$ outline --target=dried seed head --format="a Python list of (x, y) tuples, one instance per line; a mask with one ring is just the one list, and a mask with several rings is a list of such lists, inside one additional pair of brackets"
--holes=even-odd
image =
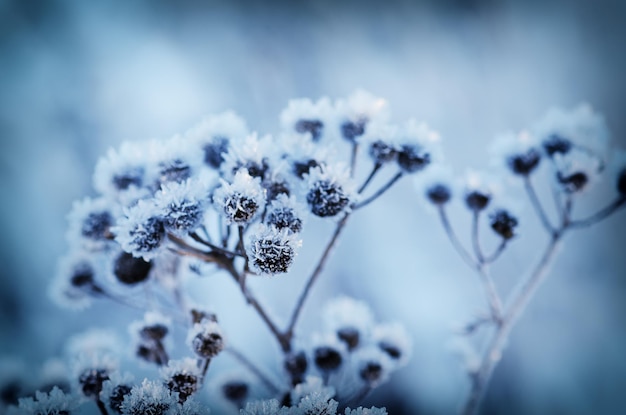
[(342, 355), (340, 351), (330, 346), (319, 346), (314, 351), (314, 360), (315, 364), (321, 371), (326, 372), (330, 372), (338, 369), (341, 365), (343, 360)]
[(122, 404), (126, 396), (130, 394), (132, 387), (125, 384), (121, 384), (114, 387), (111, 391), (109, 398), (109, 406), (115, 413), (122, 414)]
[(451, 196), (451, 191), (449, 187), (443, 184), (436, 184), (426, 189), (426, 196), (430, 202), (436, 205), (444, 205), (450, 200)]
[(104, 382), (109, 379), (109, 375), (108, 370), (104, 369), (92, 369), (85, 369), (79, 376), (79, 382), (81, 386), (81, 391), (86, 397), (91, 398), (98, 399), (103, 387)]
[(337, 330), (337, 334), (338, 338), (346, 344), (348, 351), (352, 351), (359, 346), (360, 339), (360, 335), (359, 330), (353, 327), (346, 327)]
[(487, 193), (476, 190), (475, 191), (471, 191), (467, 193), (465, 198), (466, 204), (470, 210), (477, 212), (485, 209), (490, 202), (491, 196)]
[(431, 163), (431, 155), (418, 145), (402, 145), (398, 151), (397, 161), (400, 168), (407, 173), (413, 173), (421, 170)]
[(205, 144), (203, 148), (204, 154), (204, 162), (209, 166), (218, 170), (224, 161), (224, 153), (227, 153), (229, 145), (229, 139), (226, 137), (220, 136), (216, 136), (212, 138), (210, 143)]
[(152, 262), (146, 261), (144, 259), (135, 257), (131, 254), (126, 252), (121, 252), (116, 259), (114, 265), (114, 273), (118, 281), (124, 284), (133, 285), (145, 281), (148, 277), (152, 266)]
[(321, 138), (323, 131), (324, 125), (322, 121), (315, 119), (301, 119), (296, 122), (295, 127), (296, 132), (303, 134), (309, 132), (313, 141), (316, 142)]
[(518, 224), (518, 220), (507, 211), (502, 209), (499, 209), (490, 215), (490, 225), (493, 230), (501, 237), (506, 240), (513, 238), (515, 235), (515, 229)]
[(238, 380), (232, 380), (223, 384), (221, 388), (224, 397), (240, 406), (245, 400), (248, 396), (249, 392), (249, 386), (246, 382)]
[(508, 157), (507, 162), (509, 167), (513, 173), (519, 175), (523, 176), (527, 176), (535, 170), (538, 166), (540, 162), (541, 158), (541, 154), (538, 150), (534, 148), (530, 148), (528, 151), (522, 154), (516, 154)]
[(551, 134), (547, 139), (543, 141), (542, 145), (546, 153), (549, 157), (553, 157), (556, 154), (566, 155), (571, 149), (572, 145), (571, 141), (557, 134)]

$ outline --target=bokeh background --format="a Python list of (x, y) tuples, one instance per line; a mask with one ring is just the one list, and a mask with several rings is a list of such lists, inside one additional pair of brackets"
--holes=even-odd
[[(58, 355), (71, 334), (89, 327), (115, 327), (125, 336), (125, 323), (139, 316), (112, 304), (98, 304), (87, 313), (70, 313), (50, 303), (45, 290), (65, 249), (65, 217), (75, 199), (91, 194), (91, 173), (100, 154), (126, 140), (165, 138), (187, 129), (205, 115), (231, 109), (244, 117), (253, 130), (277, 132), (279, 112), (292, 97), (343, 97), (360, 87), (389, 100), (395, 121), (416, 116), (441, 132), (447, 159), (457, 172), (488, 165), (487, 146), (496, 133), (527, 127), (553, 106), (569, 108), (586, 101), (606, 116), (615, 144), (624, 146), (626, 94), (625, 3), (620, 1), (358, 1), (175, 1), (89, 2), (54, 0), (0, 0), (0, 313), (0, 353), (34, 368), (50, 356)], [(330, 295), (347, 294), (369, 301), (380, 320), (402, 321), (414, 339), (412, 361), (367, 401), (389, 407), (391, 413), (447, 414), (456, 411), (469, 386), (460, 361), (451, 350), (452, 330), (482, 308), (482, 296), (476, 278), (453, 252), (433, 215), (423, 208), (411, 180), (405, 180), (374, 206), (354, 217), (305, 310), (299, 333), (304, 337), (318, 326), (317, 309)], [(560, 414), (619, 413), (626, 405), (626, 274), (625, 240), (626, 216), (624, 212), (594, 228), (569, 235), (548, 279), (514, 331), (483, 408), (484, 414)], [(213, 306), (229, 329), (229, 338), (269, 370), (279, 371), (277, 353), (272, 340), (226, 278), (211, 278), (196, 299)], [(331, 227), (322, 225), (307, 234), (297, 270), (288, 277), (254, 282), (254, 287), (278, 317), (286, 314)], [(494, 269), (499, 289), (506, 293), (537, 255), (545, 239), (529, 207), (522, 214), (521, 236)], [(609, 184), (585, 196), (578, 212), (590, 212), (612, 198)], [(468, 228), (469, 217), (458, 204), (452, 218), (461, 231)], [(215, 370), (235, 364), (225, 359)]]

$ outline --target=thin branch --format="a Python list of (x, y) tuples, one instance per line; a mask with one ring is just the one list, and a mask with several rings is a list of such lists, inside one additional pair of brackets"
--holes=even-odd
[(220, 247), (200, 237), (196, 232), (192, 232), (188, 234), (193, 240), (197, 242), (210, 248), (214, 251), (218, 252), (222, 254), (230, 257), (239, 256), (244, 256), (240, 254), (235, 252), (233, 252), (228, 250)]
[(540, 219), (545, 229), (551, 234), (555, 234), (555, 229), (551, 224), (541, 203), (536, 193), (529, 176), (524, 177), (524, 183), (526, 191), (536, 212)]
[(507, 247), (508, 239), (502, 238), (501, 242), (500, 243), (494, 252), (490, 255), (485, 257), (483, 262), (486, 264), (490, 264), (496, 261), (506, 248)]
[(389, 189), (403, 176), (403, 172), (398, 172), (395, 176), (370, 197), (360, 202), (353, 205), (352, 207), (354, 210), (359, 209), (367, 205), (379, 197), (383, 194)]
[(565, 229), (561, 229), (552, 236), (549, 244), (540, 260), (527, 280), (522, 284), (518, 294), (513, 301), (492, 339), (483, 357), (480, 367), (477, 372), (473, 374), (473, 380), (470, 394), (464, 406), (462, 414), (467, 415), (472, 415), (476, 413), (486, 391), (490, 379), (494, 369), (500, 359), (509, 334), (517, 319), (538, 287), (545, 278), (548, 265), (552, 259), (559, 241)]
[(354, 141), (353, 140), (351, 152), (350, 171), (350, 178), (354, 177), (356, 168), (357, 157), (358, 155), (359, 146), (358, 142)]
[(440, 205), (438, 210), (441, 222), (444, 229), (448, 237), (454, 248), (460, 256), (472, 269), (476, 269), (478, 265), (474, 259), (468, 251), (464, 247), (456, 235), (449, 221), (447, 214), (443, 205)]
[(267, 388), (270, 391), (274, 394), (277, 394), (281, 392), (281, 389), (273, 383), (271, 379), (260, 370), (257, 366), (238, 350), (230, 346), (224, 350), (229, 353), (259, 379)]
[(584, 228), (595, 224), (607, 218), (617, 211), (625, 205), (626, 205), (626, 196), (621, 196), (609, 205), (587, 218), (578, 220), (572, 220), (569, 224), (570, 227), (575, 228)]
[(479, 227), (480, 211), (476, 210), (474, 212), (472, 224), (472, 244), (474, 252), (479, 264), (483, 264), (485, 261), (480, 244), (479, 237)]
[(95, 401), (101, 415), (108, 415), (108, 412), (104, 403), (100, 398), (99, 396), (98, 396)]
[[(207, 262), (220, 262), (220, 256), (212, 252), (206, 252), (192, 246), (188, 244), (182, 239), (168, 232), (167, 236), (170, 241), (180, 248), (181, 248), (185, 255), (194, 256)], [(179, 254), (182, 253), (179, 251), (173, 251)]]
[(376, 163), (373, 168), (369, 175), (365, 181), (360, 187), (358, 191), (359, 194), (361, 194), (369, 184), (374, 177), (383, 165), (380, 163)]
[(292, 313), (288, 327), (284, 335), (286, 341), (290, 343), (293, 336), (293, 331), (304, 304), (312, 287), (319, 276), (328, 258), (330, 253), (346, 224), (350, 214), (346, 213), (342, 220), (338, 223), (332, 236), (319, 260), (317, 265), (308, 280), (305, 287), (300, 296)]
[(439, 211), (440, 219), (446, 233), (453, 246), (457, 251), (461, 257), (472, 269), (476, 270), (481, 278), (482, 285), (486, 295), (490, 309), (492, 319), (494, 323), (499, 324), (502, 318), (502, 303), (498, 294), (494, 283), (492, 279), (486, 271), (484, 262), (477, 262), (463, 246), (456, 235), (450, 223), (445, 210), (443, 206), (439, 206)]

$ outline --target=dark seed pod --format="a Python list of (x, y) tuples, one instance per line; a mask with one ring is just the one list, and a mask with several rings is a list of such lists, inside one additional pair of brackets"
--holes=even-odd
[(152, 266), (152, 262), (147, 262), (141, 258), (136, 258), (131, 254), (126, 252), (122, 252), (115, 261), (114, 268), (114, 273), (117, 279), (123, 284), (132, 285), (145, 281), (148, 277)]

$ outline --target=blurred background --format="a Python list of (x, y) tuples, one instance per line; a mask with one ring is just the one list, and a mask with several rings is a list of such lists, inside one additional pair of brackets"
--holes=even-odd
[[(529, 126), (553, 106), (570, 108), (585, 101), (604, 114), (615, 144), (625, 146), (626, 58), (624, 51), (626, 3), (619, 1), (359, 1), (175, 1), (89, 2), (54, 0), (0, 0), (0, 262), (0, 353), (35, 367), (62, 350), (63, 343), (74, 333), (92, 326), (116, 328), (126, 336), (125, 323), (140, 316), (112, 304), (98, 304), (84, 314), (61, 310), (49, 301), (45, 290), (65, 249), (65, 218), (74, 200), (92, 194), (91, 176), (98, 157), (125, 140), (165, 138), (187, 129), (206, 115), (232, 109), (246, 119), (251, 130), (278, 132), (278, 115), (292, 97), (343, 97), (360, 87), (389, 100), (395, 122), (414, 116), (440, 131), (447, 160), (459, 172), (488, 165), (487, 146), (496, 134)], [(304, 311), (299, 333), (304, 337), (321, 324), (316, 319), (320, 304), (334, 294), (347, 294), (369, 302), (380, 321), (400, 321), (408, 327), (413, 339), (412, 361), (368, 399), (368, 404), (386, 405), (392, 413), (454, 414), (466, 393), (469, 384), (458, 357), (452, 352), (453, 330), (481, 310), (483, 299), (477, 279), (452, 250), (433, 214), (423, 207), (411, 181), (406, 179), (378, 202), (354, 217)], [(616, 413), (626, 406), (626, 338), (625, 211), (596, 227), (569, 235), (546, 281), (513, 333), (501, 364), (497, 368), (482, 413), (561, 414)], [(204, 284), (197, 301), (212, 305), (228, 329), (229, 338), (268, 369), (278, 373), (277, 351), (272, 339), (226, 278), (213, 278)], [(284, 319), (332, 227), (322, 225), (308, 231), (295, 272), (288, 277), (254, 282), (254, 288), (277, 316)], [(520, 236), (494, 269), (498, 287), (505, 293), (539, 254), (545, 238), (529, 207), (521, 215)], [(579, 212), (590, 212), (612, 200), (608, 184), (585, 196)], [(451, 215), (462, 234), (469, 228), (469, 216), (458, 203)], [(226, 360), (214, 370), (234, 364)]]

